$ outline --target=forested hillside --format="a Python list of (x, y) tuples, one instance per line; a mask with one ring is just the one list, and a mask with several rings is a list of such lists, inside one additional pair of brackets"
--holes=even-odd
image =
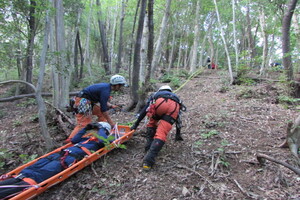
[[(111, 118), (119, 124), (133, 125), (136, 115), (149, 95), (163, 85), (170, 85), (188, 108), (183, 114), (183, 142), (174, 142), (175, 129), (171, 131), (153, 169), (147, 173), (142, 170), (145, 124), (141, 124), (131, 140), (126, 143), (126, 149), (116, 149), (83, 170), (37, 197), (37, 199), (222, 199), (298, 199), (299, 160), (296, 156), (300, 142), (300, 131), (296, 122), (292, 128), (289, 124), (299, 116), (300, 90), (300, 20), (298, 0), (263, 1), (225, 0), (91, 0), (84, 1), (65, 0), (1, 0), (0, 5), (0, 132), (2, 139), (0, 150), (0, 173), (4, 174), (21, 165), (63, 145), (76, 124), (74, 115), (66, 110), (69, 100), (85, 87), (96, 83), (109, 82), (112, 75), (117, 74), (123, 75), (130, 86), (111, 94), (111, 103), (120, 107), (109, 111)], [(294, 156), (288, 148), (279, 148), (286, 145), (294, 146)]]

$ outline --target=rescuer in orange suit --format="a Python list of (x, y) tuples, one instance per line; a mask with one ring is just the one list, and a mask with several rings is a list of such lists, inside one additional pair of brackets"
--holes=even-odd
[[(143, 169), (151, 169), (155, 162), (155, 158), (165, 143), (168, 133), (172, 130), (172, 126), (176, 121), (176, 128), (177, 126), (178, 118), (180, 110), (183, 105), (177, 95), (173, 93), (171, 87), (167, 85), (161, 86), (157, 92), (150, 96), (145, 107), (141, 111), (137, 120), (131, 128), (133, 130), (137, 129), (139, 124), (146, 115), (149, 117), (149, 121), (147, 125), (147, 130), (146, 143), (145, 148), (146, 154), (143, 160)], [(182, 140), (179, 132), (179, 135), (176, 134), (176, 140)]]

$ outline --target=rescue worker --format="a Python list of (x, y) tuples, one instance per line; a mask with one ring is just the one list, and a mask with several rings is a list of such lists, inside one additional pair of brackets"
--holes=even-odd
[(211, 60), (209, 56), (207, 59), (207, 68), (210, 69), (211, 69)]
[(78, 161), (90, 153), (90, 151), (96, 151), (104, 147), (104, 141), (95, 136), (89, 137), (83, 137), (87, 132), (87, 131), (92, 129), (96, 129), (98, 135), (106, 139), (110, 133), (111, 127), (109, 123), (105, 122), (98, 122), (89, 124), (81, 130), (72, 138), (71, 142), (76, 145), (70, 147), (63, 150), (59, 153), (55, 153), (48, 156), (40, 159), (32, 165), (23, 169), (16, 177), (10, 177), (2, 178), (6, 175), (0, 177), (4, 181), (0, 181), (0, 199), (5, 198), (9, 198), (17, 194), (27, 188), (42, 182), (47, 179), (57, 174), (67, 168), (71, 166)]
[[(159, 87), (158, 91), (150, 96), (145, 107), (140, 111), (139, 116), (137, 120), (131, 128), (131, 130), (136, 130), (139, 124), (146, 115), (150, 118), (147, 126), (146, 141), (145, 150), (146, 154), (143, 160), (143, 168), (147, 170), (152, 168), (155, 162), (155, 158), (165, 143), (168, 134), (171, 130), (173, 125), (178, 119), (179, 114), (181, 105), (181, 102), (177, 95), (173, 93), (171, 87), (167, 85)], [(179, 136), (178, 141), (183, 139)]]
[(113, 75), (110, 79), (110, 83), (100, 83), (89, 86), (85, 88), (80, 92), (79, 92), (75, 98), (75, 102), (74, 107), (76, 114), (76, 121), (77, 125), (71, 133), (66, 142), (69, 142), (76, 133), (88, 124), (92, 122), (92, 115), (96, 115), (99, 121), (106, 121), (113, 127), (115, 124), (110, 117), (108, 113), (109, 108), (113, 108), (114, 106), (108, 102), (110, 95), (111, 91), (119, 91), (123, 86), (127, 86), (126, 81), (124, 77), (120, 75)]

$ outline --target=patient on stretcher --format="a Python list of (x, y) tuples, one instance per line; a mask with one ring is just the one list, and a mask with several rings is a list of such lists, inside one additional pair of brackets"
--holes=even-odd
[[(34, 164), (23, 169), (18, 175), (11, 177), (7, 177), (4, 175), (0, 177), (0, 199), (7, 199), (20, 193), (24, 190), (37, 184), (42, 182), (55, 175), (79, 161), (84, 157), (90, 154), (94, 151), (96, 151), (104, 147), (104, 140), (101, 139), (107, 139), (110, 133), (111, 127), (107, 122), (98, 122), (89, 124), (74, 136), (71, 141), (75, 145), (71, 147), (64, 149), (59, 153), (55, 153), (48, 156), (40, 159)], [(88, 130), (92, 129), (96, 129), (99, 137), (92, 136), (90, 137), (84, 137)]]

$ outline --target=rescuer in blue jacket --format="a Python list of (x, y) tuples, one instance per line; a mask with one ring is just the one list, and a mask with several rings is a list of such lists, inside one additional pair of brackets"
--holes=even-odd
[(67, 148), (63, 150), (59, 153), (55, 153), (48, 156), (40, 159), (32, 165), (23, 169), (18, 176), (13, 178), (9, 178), (3, 181), (0, 181), (0, 199), (5, 198), (11, 195), (15, 195), (32, 185), (35, 185), (42, 182), (47, 179), (57, 174), (67, 168), (71, 166), (75, 163), (80, 160), (87, 155), (91, 153), (90, 151), (96, 151), (104, 147), (104, 141), (95, 136), (91, 137), (83, 137), (87, 132), (89, 130), (94, 129), (98, 129), (98, 135), (104, 137), (102, 138), (107, 139), (110, 132), (111, 128), (110, 124), (106, 122), (98, 122), (89, 124), (74, 136), (71, 141), (75, 145), (71, 147)]
[(122, 76), (117, 74), (112, 76), (109, 83), (99, 83), (89, 86), (85, 88), (80, 92), (79, 92), (75, 98), (73, 107), (75, 111), (76, 115), (75, 114), (76, 120), (76, 126), (68, 138), (67, 141), (71, 140), (77, 133), (79, 131), (88, 124), (92, 122), (92, 115), (97, 116), (97, 121), (106, 121), (112, 126), (116, 125), (110, 117), (108, 113), (109, 108), (115, 107), (109, 103), (109, 100), (111, 91), (120, 91), (123, 86), (127, 86), (126, 79)]

